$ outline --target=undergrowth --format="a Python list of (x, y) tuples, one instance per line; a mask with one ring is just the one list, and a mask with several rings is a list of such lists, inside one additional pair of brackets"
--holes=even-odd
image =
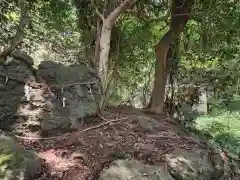
[(223, 150), (228, 153), (231, 157), (237, 157), (237, 159), (240, 155), (240, 113), (236, 112), (230, 112), (224, 111), (226, 112), (217, 115), (215, 114), (213, 115), (201, 116), (196, 119), (196, 125), (190, 128), (188, 128), (188, 131), (194, 134), (199, 136), (200, 138), (208, 141), (212, 146), (212, 147)]

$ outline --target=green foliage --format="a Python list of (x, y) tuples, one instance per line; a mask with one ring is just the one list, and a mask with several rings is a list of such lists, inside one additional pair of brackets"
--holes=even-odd
[(227, 126), (219, 122), (215, 121), (211, 122), (213, 123), (207, 125), (204, 129), (206, 131), (210, 132), (214, 134), (219, 133), (223, 133), (225, 132), (227, 127), (225, 127)]
[(224, 102), (224, 99), (209, 99), (208, 102), (209, 100), (208, 105), (208, 110), (210, 115), (213, 116), (217, 116), (223, 114), (223, 112), (226, 112), (225, 106), (226, 107), (223, 102)]
[(219, 147), (224, 150), (229, 152), (232, 156), (238, 156), (240, 152), (239, 146), (240, 144), (240, 125), (239, 121), (240, 117), (238, 113), (222, 113), (222, 114), (216, 117), (206, 116), (208, 117), (200, 117), (197, 121), (196, 131), (197, 133), (195, 134), (203, 134), (210, 133), (210, 136), (208, 136), (208, 140), (212, 142), (215, 146)]
[[(76, 14), (75, 10), (72, 5), (69, 1), (63, 1), (59, 0), (55, 1), (44, 1), (41, 0), (33, 2), (28, 2), (29, 6), (29, 10), (30, 24), (25, 31), (25, 35), (23, 41), (17, 48), (22, 49), (31, 55), (32, 53), (36, 53), (40, 50), (42, 51), (43, 45), (47, 49), (46, 56), (51, 56), (51, 60), (56, 60), (59, 62), (68, 63), (73, 60), (78, 53), (82, 51), (80, 39), (80, 34), (78, 29), (76, 25)], [(9, 3), (8, 1), (4, 1), (0, 3), (0, 9), (2, 13), (0, 17), (2, 23), (0, 29), (3, 35), (0, 41), (0, 45), (6, 48), (11, 42), (12, 37), (15, 35), (19, 21), (20, 14), (20, 10), (16, 3)]]
[(180, 116), (180, 120), (181, 120), (183, 125), (185, 126), (183, 127), (192, 127), (195, 123), (196, 118), (197, 120), (198, 114), (196, 110), (192, 110), (194, 109), (189, 105), (185, 104), (184, 103), (180, 109), (179, 108)]
[(239, 155), (240, 151), (240, 137), (236, 136), (234, 133), (225, 131), (226, 132), (222, 132), (216, 135), (215, 138), (214, 137), (216, 143), (224, 149), (227, 149), (230, 153), (234, 154)]
[(122, 32), (120, 35), (121, 42), (120, 43), (120, 52), (118, 66), (118, 72), (115, 77), (115, 87), (117, 87), (118, 91), (111, 95), (110, 99), (112, 102), (112, 99), (120, 101), (130, 101), (130, 105), (135, 105), (139, 107), (143, 105), (145, 100), (148, 99), (152, 88), (152, 82), (154, 78), (155, 54), (155, 46), (158, 41), (165, 32), (166, 30), (166, 23), (163, 21), (161, 21), (157, 24), (149, 24), (141, 21), (134, 17), (126, 16), (123, 20), (119, 26)]
[(0, 15), (0, 19), (1, 23), (0, 28), (1, 35), (0, 42), (0, 46), (7, 45), (8, 45), (10, 39), (15, 35), (15, 31), (14, 31), (16, 27), (19, 20), (19, 17), (20, 15), (18, 10), (16, 14), (16, 10), (17, 10), (16, 4), (12, 3), (4, 2), (6, 1), (1, 1), (0, 4), (0, 10), (1, 8)]
[(41, 165), (37, 156), (33, 153), (25, 150), (17, 144), (16, 143), (13, 139), (1, 135), (0, 140), (0, 178), (3, 179), (20, 179), (29, 178), (39, 170), (40, 170), (41, 166)]
[[(191, 83), (195, 84), (206, 83), (213, 85), (215, 89), (215, 102), (211, 100), (210, 107), (212, 114), (218, 115), (220, 111), (227, 109), (228, 103), (233, 100), (234, 96), (239, 95), (240, 66), (239, 49), (240, 5), (238, 1), (222, 1), (196, 1), (194, 5), (192, 18), (188, 22), (184, 32), (181, 36), (180, 42), (179, 53), (180, 64), (177, 74), (177, 78), (178, 84), (187, 83)], [(151, 92), (154, 78), (155, 58), (155, 46), (168, 29), (169, 21), (170, 4), (159, 1), (138, 1), (130, 11), (122, 15), (117, 21), (112, 34), (110, 65), (109, 67), (112, 74), (109, 95), (109, 101), (119, 103), (123, 101), (140, 107), (146, 105)], [(94, 1), (72, 0), (74, 1), (50, 0), (47, 1), (39, 0), (33, 2), (29, 0), (31, 24), (28, 28), (21, 48), (30, 53), (35, 52), (39, 49), (42, 44), (47, 44), (48, 54), (51, 54), (50, 59), (68, 64), (72, 62), (77, 53), (83, 55), (83, 59), (87, 58), (85, 51), (90, 49), (90, 54), (94, 57), (94, 43), (96, 36), (97, 21), (99, 18), (96, 12), (96, 8), (105, 13), (104, 8), (109, 7), (108, 11), (112, 10), (118, 5), (120, 1), (112, 4), (113, 1)], [(1, 1), (0, 30), (3, 35), (0, 40), (0, 45), (7, 46), (14, 35), (18, 24), (20, 14), (19, 9), (14, 2)]]

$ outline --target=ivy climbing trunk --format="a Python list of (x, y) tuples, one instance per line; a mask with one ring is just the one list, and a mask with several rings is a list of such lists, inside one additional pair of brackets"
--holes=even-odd
[(155, 76), (154, 86), (148, 107), (150, 112), (157, 113), (161, 114), (163, 111), (165, 96), (165, 87), (168, 74), (168, 53), (170, 49), (175, 42), (183, 31), (186, 24), (190, 17), (192, 5), (193, 5), (193, 0), (173, 0), (172, 3), (171, 21), (170, 25), (170, 29), (163, 37), (158, 43), (155, 48), (156, 59)]

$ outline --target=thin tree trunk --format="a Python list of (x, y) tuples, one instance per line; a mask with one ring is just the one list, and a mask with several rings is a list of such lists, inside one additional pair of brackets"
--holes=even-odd
[(99, 67), (98, 72), (101, 80), (102, 88), (102, 96), (100, 104), (100, 108), (104, 105), (105, 95), (106, 97), (107, 83), (108, 65), (109, 56), (110, 46), (111, 33), (111, 29), (109, 25), (110, 24), (107, 24), (103, 23), (101, 34), (100, 43), (100, 48), (99, 63)]
[(101, 34), (100, 39), (100, 53), (99, 58), (98, 73), (101, 80), (102, 88), (102, 96), (99, 104), (99, 108), (100, 110), (104, 108), (104, 103), (106, 94), (108, 78), (107, 73), (108, 75), (108, 65), (110, 49), (111, 31), (117, 19), (120, 15), (122, 13), (126, 10), (128, 6), (134, 3), (134, 0), (125, 0), (116, 8), (105, 18), (104, 15), (99, 12), (97, 8), (96, 12), (102, 20), (103, 21), (102, 26)]

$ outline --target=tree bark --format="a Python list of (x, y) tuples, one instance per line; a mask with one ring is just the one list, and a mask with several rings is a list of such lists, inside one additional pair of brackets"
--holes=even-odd
[(165, 88), (167, 73), (167, 67), (166, 69), (167, 61), (167, 55), (171, 44), (172, 32), (170, 31), (168, 31), (159, 42), (156, 46), (155, 49), (156, 60), (155, 75), (154, 86), (151, 97), (149, 107), (151, 112), (158, 113), (163, 113), (164, 99), (165, 92)]
[(28, 5), (28, 4), (26, 0), (18, 0), (18, 4), (20, 8), (21, 11), (20, 20), (19, 24), (17, 28), (17, 31), (9, 47), (4, 50), (3, 51), (0, 55), (0, 58), (4, 58), (3, 59), (12, 53), (13, 50), (21, 43), (24, 36), (24, 30), (25, 28), (29, 23), (28, 10), (29, 12)]
[[(171, 44), (175, 42), (178, 38), (181, 32), (183, 31), (186, 24), (190, 17), (191, 9), (193, 4), (193, 0), (186, 0), (188, 1), (180, 0), (173, 0), (172, 5), (171, 21), (170, 25), (170, 29), (163, 37), (156, 46), (155, 51), (156, 57), (155, 78), (154, 86), (148, 107), (150, 112), (157, 113), (161, 114), (163, 111), (165, 95), (165, 89), (166, 81), (168, 73), (167, 63), (168, 57), (168, 52), (171, 47)], [(184, 14), (181, 17), (180, 14)]]
[(108, 66), (109, 54), (110, 48), (111, 30), (110, 26), (107, 22), (103, 23), (100, 40), (100, 47), (99, 64), (99, 71), (98, 69), (99, 76), (101, 80), (102, 90), (102, 95), (100, 103), (100, 108), (102, 108), (104, 104), (105, 97), (107, 89), (107, 82)]
[(99, 67), (99, 63), (100, 47), (100, 39), (101, 35), (100, 37), (101, 31), (101, 27), (100, 20), (98, 17), (97, 22), (97, 30), (96, 35), (95, 46), (95, 50), (94, 63), (95, 67)]

